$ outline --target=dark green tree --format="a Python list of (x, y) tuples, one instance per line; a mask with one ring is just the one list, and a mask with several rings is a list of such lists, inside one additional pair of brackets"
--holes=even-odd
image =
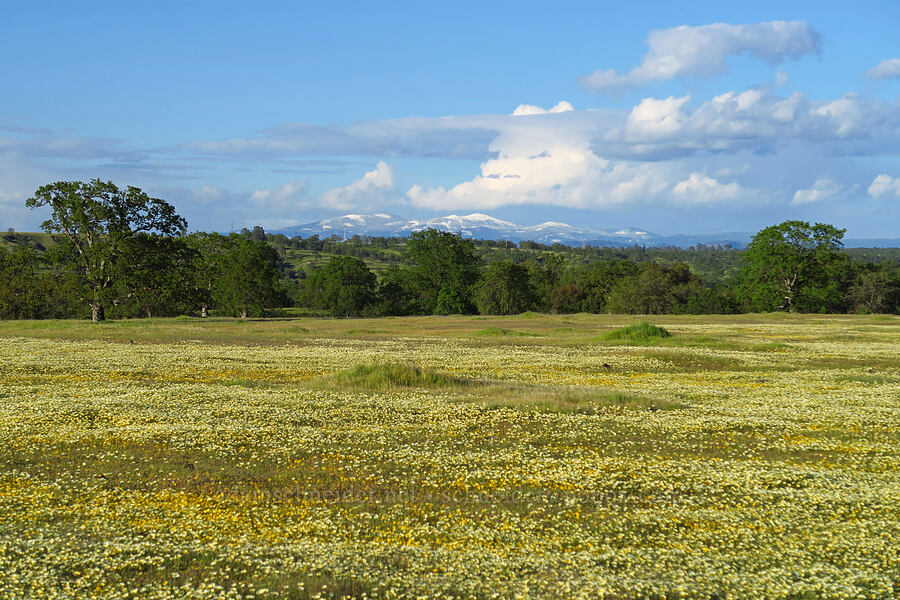
[(575, 284), (570, 283), (560, 285), (552, 289), (549, 296), (550, 309), (552, 312), (565, 314), (578, 312), (584, 297), (582, 290)]
[(409, 290), (413, 298), (413, 311), (422, 314), (469, 314), (474, 312), (473, 289), (480, 277), (481, 262), (471, 241), (464, 239), (459, 235), (430, 229), (411, 234), (404, 251), (404, 258), (407, 264)]
[(414, 311), (414, 295), (408, 272), (397, 265), (391, 265), (384, 272), (379, 283), (376, 295), (376, 313), (383, 316), (392, 316), (407, 315)]
[(754, 235), (743, 256), (744, 261), (739, 292), (752, 311), (829, 312), (841, 309), (846, 277), (849, 273), (847, 257), (840, 253), (844, 231), (831, 225), (792, 220), (765, 228)]
[(209, 257), (215, 276), (212, 287), (212, 300), (215, 307), (226, 314), (245, 318), (249, 316), (262, 316), (267, 309), (285, 306), (286, 298), (279, 284), (279, 261), (277, 253), (273, 248), (264, 242), (256, 242), (239, 234), (231, 234), (224, 242), (221, 248)]
[(45, 262), (32, 248), (20, 246), (8, 252), (0, 245), (0, 319), (35, 319), (64, 317), (71, 316), (72, 309), (57, 292), (61, 289), (53, 273), (47, 272)]
[(499, 261), (489, 264), (476, 290), (476, 301), (478, 309), (481, 314), (503, 315), (512, 315), (521, 313), (531, 309), (535, 303), (536, 299), (535, 289), (529, 278), (529, 271), (527, 267), (515, 264), (509, 261)]
[(185, 238), (185, 242), (195, 251), (194, 257), (194, 268), (193, 293), (200, 309), (200, 317), (205, 318), (209, 316), (209, 311), (213, 302), (213, 288), (225, 268), (224, 255), (231, 244), (228, 237), (215, 233), (196, 232)]
[(305, 281), (304, 295), (308, 305), (328, 311), (331, 315), (342, 317), (362, 315), (371, 309), (375, 299), (376, 278), (363, 261), (357, 258), (348, 256), (336, 256), (323, 266), (312, 273)]
[(118, 296), (122, 299), (113, 307), (112, 312), (124, 316), (170, 316), (193, 313), (202, 303), (203, 295), (196, 284), (196, 271), (199, 252), (188, 244), (185, 239), (147, 234), (137, 234), (123, 244), (118, 265), (121, 272), (116, 275), (117, 285), (122, 288)]
[(534, 289), (535, 297), (534, 308), (545, 313), (552, 310), (551, 291), (559, 285), (560, 278), (565, 269), (565, 260), (561, 254), (545, 252), (539, 257), (526, 260), (524, 265), (528, 271), (529, 280)]
[[(552, 294), (554, 298), (554, 309), (558, 312), (580, 312), (599, 313), (607, 311), (611, 293), (616, 284), (623, 279), (636, 274), (639, 270), (638, 265), (631, 261), (625, 260), (605, 260), (567, 271), (561, 278), (561, 289)], [(564, 286), (575, 286), (573, 290)]]
[(662, 314), (671, 312), (675, 302), (673, 284), (666, 270), (662, 267), (654, 263), (647, 263), (643, 269), (638, 274), (624, 278), (617, 282), (611, 290), (607, 307), (608, 311), (614, 313), (639, 314)]
[(258, 242), (263, 242), (267, 240), (267, 236), (262, 226), (256, 224), (253, 228), (250, 234), (250, 240)]
[(856, 312), (863, 313), (897, 313), (900, 309), (900, 269), (896, 263), (889, 261), (878, 264), (868, 263), (859, 266), (853, 285), (849, 289), (849, 299), (850, 308)]
[(142, 232), (156, 232), (163, 235), (173, 235), (183, 233), (187, 225), (185, 220), (175, 213), (174, 207), (160, 199), (150, 197), (138, 188), (130, 186), (121, 191), (114, 183), (96, 179), (89, 182), (58, 182), (41, 187), (26, 202), (26, 207), (35, 208), (47, 206), (51, 209), (51, 217), (40, 226), (44, 231), (63, 234), (62, 242), (83, 279), (82, 300), (90, 304), (93, 322), (105, 320), (104, 306), (120, 299), (116, 295), (116, 274), (121, 272), (119, 261), (125, 244), (136, 234)]

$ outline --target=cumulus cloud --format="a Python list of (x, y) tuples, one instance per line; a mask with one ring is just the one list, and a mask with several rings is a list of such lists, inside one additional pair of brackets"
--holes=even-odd
[(747, 54), (771, 64), (798, 59), (806, 55), (820, 52), (820, 35), (804, 21), (774, 21), (754, 24), (737, 25), (718, 23), (696, 27), (684, 26), (650, 32), (648, 41), (649, 49), (640, 65), (627, 74), (622, 75), (613, 70), (599, 70), (578, 80), (585, 89), (596, 92), (614, 92), (623, 88), (639, 87), (652, 82), (668, 80), (679, 76), (712, 77), (728, 71), (727, 59), (732, 55)]
[(797, 190), (794, 195), (792, 201), (793, 204), (807, 204), (819, 202), (830, 199), (835, 197), (844, 190), (844, 186), (835, 181), (828, 176), (823, 176), (815, 181), (812, 187), (804, 189)]
[(900, 104), (873, 99), (864, 99), (855, 94), (848, 94), (838, 100), (814, 101), (797, 92), (786, 98), (778, 96), (765, 88), (751, 88), (741, 92), (726, 92), (692, 109), (689, 97), (658, 99), (648, 97), (635, 106), (624, 120), (623, 125), (609, 129), (595, 139), (595, 147), (604, 155), (657, 160), (713, 153), (733, 153), (744, 151), (771, 153), (775, 148), (794, 143), (806, 144), (836, 155), (875, 155), (890, 154), (900, 132)]
[(511, 113), (514, 116), (539, 115), (574, 111), (574, 107), (569, 101), (561, 101), (549, 109), (545, 109), (538, 106), (526, 104), (521, 104)]
[(737, 199), (741, 192), (740, 186), (735, 182), (723, 184), (714, 178), (704, 176), (698, 172), (692, 172), (688, 179), (678, 182), (673, 188), (672, 195), (684, 204), (706, 204)]
[(868, 194), (874, 198), (880, 198), (886, 196), (892, 196), (900, 199), (900, 177), (895, 178), (886, 174), (879, 174), (873, 181), (868, 188)]
[(900, 58), (884, 59), (880, 64), (866, 71), (864, 74), (867, 77), (880, 80), (885, 79), (900, 78)]
[[(251, 194), (249, 200), (257, 207), (278, 212), (285, 210), (295, 209), (305, 205), (308, 198), (306, 181), (293, 181), (284, 184), (278, 188), (257, 190)], [(207, 186), (204, 190), (210, 189)]]
[(646, 98), (633, 108), (627, 119), (624, 130), (626, 138), (630, 140), (651, 141), (668, 137), (681, 130), (689, 117), (684, 108), (690, 100), (690, 95), (678, 98), (671, 97), (661, 100), (650, 98)]
[(366, 172), (363, 177), (346, 186), (333, 189), (324, 193), (319, 201), (321, 205), (343, 210), (359, 207), (376, 206), (397, 195), (393, 193), (395, 185), (394, 169), (384, 161), (380, 161), (374, 170)]
[(606, 113), (567, 112), (552, 115), (550, 119), (523, 119), (515, 117), (499, 126), (500, 133), (490, 146), (493, 157), (481, 163), (479, 173), (471, 179), (448, 188), (416, 185), (407, 190), (407, 197), (414, 206), (436, 210), (476, 209), (489, 210), (500, 207), (541, 204), (590, 209), (652, 202), (662, 196), (674, 181), (670, 165), (610, 160), (594, 152), (591, 139), (596, 132), (606, 130), (609, 125)]

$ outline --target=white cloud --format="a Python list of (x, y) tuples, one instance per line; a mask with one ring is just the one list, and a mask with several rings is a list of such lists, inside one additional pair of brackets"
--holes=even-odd
[(900, 58), (884, 59), (879, 65), (868, 70), (863, 74), (867, 77), (877, 79), (885, 79), (900, 78)]
[(891, 155), (900, 131), (900, 103), (863, 98), (853, 93), (833, 101), (811, 101), (798, 91), (785, 99), (764, 88), (751, 88), (742, 92), (728, 92), (715, 97), (692, 110), (689, 105), (689, 97), (658, 99), (646, 98), (633, 108), (621, 126), (611, 128), (595, 139), (599, 153), (626, 158), (659, 159), (692, 156), (704, 153), (740, 152), (745, 150), (768, 153), (787, 144), (800, 143), (831, 154), (860, 156)]
[(523, 120), (516, 116), (500, 127), (500, 133), (489, 148), (496, 157), (483, 161), (478, 176), (449, 188), (414, 186), (407, 191), (407, 198), (416, 206), (438, 210), (475, 209), (489, 210), (502, 206), (534, 204), (545, 204), (583, 208), (613, 205), (631, 200), (641, 191), (651, 193), (665, 187), (665, 182), (660, 186), (652, 174), (655, 170), (651, 165), (629, 165), (623, 162), (614, 164), (591, 150), (592, 120), (584, 118), (585, 114), (554, 114), (553, 119)]
[(865, 120), (864, 110), (855, 94), (847, 94), (845, 97), (819, 106), (812, 111), (813, 115), (824, 117), (834, 126), (833, 133), (839, 137), (845, 137), (856, 134), (867, 134), (870, 130)]
[(598, 70), (579, 79), (580, 84), (590, 91), (607, 92), (629, 87), (638, 87), (656, 81), (662, 81), (681, 76), (712, 77), (727, 72), (729, 56), (745, 53), (771, 64), (820, 52), (820, 35), (804, 21), (775, 21), (762, 23), (738, 25), (719, 23), (695, 27), (683, 26), (651, 32), (648, 40), (649, 50), (640, 65), (623, 76), (612, 70)]
[(689, 117), (683, 108), (690, 100), (690, 95), (678, 98), (671, 97), (661, 100), (646, 98), (633, 108), (627, 119), (624, 131), (626, 139), (648, 141), (667, 137), (680, 130)]
[(705, 204), (738, 199), (742, 191), (739, 185), (735, 182), (723, 184), (714, 178), (704, 176), (698, 172), (692, 172), (688, 179), (679, 182), (672, 188), (673, 195), (681, 204)]
[(827, 176), (823, 176), (815, 181), (812, 187), (804, 189), (800, 189), (795, 192), (792, 201), (793, 204), (806, 204), (819, 202), (833, 198), (839, 194), (844, 190), (844, 186)]
[(512, 116), (540, 115), (545, 114), (550, 114), (575, 111), (574, 107), (569, 101), (561, 101), (549, 109), (545, 109), (538, 106), (526, 104), (521, 104), (513, 111)]
[(873, 181), (867, 190), (869, 195), (874, 198), (879, 198), (885, 196), (892, 196), (900, 199), (900, 177), (895, 178), (885, 174), (879, 174)]
[(344, 210), (359, 207), (367, 207), (379, 205), (392, 196), (397, 196), (393, 193), (395, 182), (394, 169), (383, 161), (379, 161), (374, 170), (366, 172), (363, 177), (346, 186), (327, 191), (320, 198), (320, 205), (335, 209)]
[[(304, 181), (293, 181), (285, 184), (276, 189), (272, 190), (266, 189), (254, 191), (250, 197), (250, 202), (260, 208), (273, 211), (278, 211), (289, 210), (305, 206), (308, 199), (307, 190), (307, 183)], [(208, 191), (205, 195), (211, 195), (212, 191)]]

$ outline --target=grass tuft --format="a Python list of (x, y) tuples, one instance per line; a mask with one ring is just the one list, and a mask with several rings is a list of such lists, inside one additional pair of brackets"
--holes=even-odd
[(444, 389), (472, 385), (475, 381), (438, 372), (413, 365), (400, 363), (390, 363), (386, 364), (360, 364), (345, 370), (321, 377), (313, 383), (324, 384), (330, 387), (337, 387), (347, 389), (361, 389), (378, 391), (409, 388)]
[(520, 318), (530, 319), (537, 318), (545, 316), (540, 313), (533, 311), (528, 311), (521, 313), (517, 316)]
[(614, 330), (603, 335), (603, 339), (609, 341), (619, 341), (646, 342), (655, 339), (659, 339), (671, 337), (671, 333), (665, 329), (647, 322), (641, 322), (636, 324)]

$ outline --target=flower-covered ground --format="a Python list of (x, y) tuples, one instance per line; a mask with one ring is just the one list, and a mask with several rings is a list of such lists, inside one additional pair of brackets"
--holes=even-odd
[[(611, 316), (528, 316), (493, 320), (463, 317), (361, 321), (202, 322), (178, 320), (116, 324), (2, 324), (0, 332), (0, 598), (432, 598), (894, 598), (900, 596), (900, 317), (656, 318), (674, 337), (635, 344), (604, 341), (603, 332), (632, 321)], [(400, 365), (428, 375), (420, 383), (348, 379), (345, 374), (357, 366)]]

